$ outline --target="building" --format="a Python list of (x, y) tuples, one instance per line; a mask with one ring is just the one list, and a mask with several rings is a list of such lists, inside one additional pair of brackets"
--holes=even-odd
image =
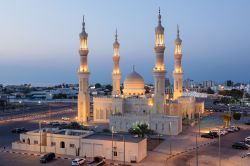
[[(12, 149), (39, 152), (52, 152), (63, 155), (84, 156), (91, 158), (95, 156), (102, 156), (110, 160), (112, 159), (112, 143), (113, 145), (113, 160), (118, 161), (124, 161), (124, 155), (126, 162), (139, 162), (144, 159), (147, 155), (147, 140), (142, 138), (136, 138), (132, 136), (125, 133), (114, 134), (112, 140), (112, 135), (109, 133), (93, 133), (92, 131), (76, 130), (63, 129), (51, 128), (43, 128), (45, 129), (31, 131), (24, 133), (20, 134), (20, 140), (12, 143)], [(123, 154), (125, 150), (125, 155)]]
[(207, 81), (203, 81), (203, 83), (202, 83), (204, 88), (210, 88), (214, 86), (215, 86), (215, 85), (214, 81), (210, 80), (205, 80)]
[[(205, 103), (199, 103), (192, 97), (183, 97), (183, 72), (181, 63), (182, 57), (182, 41), (180, 38), (179, 27), (177, 27), (177, 38), (175, 41), (175, 50), (174, 54), (175, 62), (175, 68), (173, 72), (174, 82), (173, 99), (169, 101), (169, 96), (166, 92), (165, 84), (167, 71), (164, 62), (165, 41), (164, 38), (164, 28), (161, 22), (161, 14), (159, 9), (158, 20), (158, 24), (155, 29), (155, 44), (154, 48), (155, 54), (155, 65), (153, 69), (154, 85), (154, 93), (145, 94), (145, 85), (143, 77), (133, 68), (132, 72), (125, 78), (124, 87), (121, 92), (120, 86), (121, 78), (121, 72), (119, 63), (120, 61), (120, 44), (118, 40), (117, 30), (115, 36), (115, 41), (113, 44), (114, 55), (113, 53), (113, 72), (112, 70), (113, 88), (112, 95), (108, 96), (93, 96), (93, 118), (94, 122), (105, 122), (110, 123), (110, 128), (114, 127), (116, 131), (127, 131), (133, 124), (140, 123), (145, 123), (149, 125), (149, 128), (154, 130), (160, 134), (179, 134), (182, 130), (182, 118), (183, 116), (191, 120), (195, 118), (194, 114), (202, 110), (205, 107), (199, 106)], [(81, 116), (89, 114), (89, 110), (78, 107), (78, 121), (87, 121), (86, 116)], [(169, 130), (170, 125), (173, 131)], [(84, 102), (88, 101), (86, 97)], [(83, 101), (79, 99), (78, 102)]]

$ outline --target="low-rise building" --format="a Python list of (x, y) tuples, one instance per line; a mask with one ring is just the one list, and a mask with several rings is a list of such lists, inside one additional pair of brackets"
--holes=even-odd
[[(142, 138), (136, 138), (131, 135), (127, 133), (118, 134), (118, 133), (113, 134), (113, 138), (111, 133), (94, 133), (93, 131), (77, 130), (62, 129), (52, 128), (43, 128), (45, 129), (31, 131), (24, 133), (20, 134), (20, 140), (12, 143), (12, 149), (39, 152), (53, 152), (57, 154), (65, 155), (82, 156), (91, 157), (98, 156), (102, 156), (108, 159), (112, 160), (112, 151), (113, 153), (113, 160), (120, 161), (124, 161), (124, 155), (126, 162), (139, 162), (147, 156), (147, 140)], [(112, 143), (113, 145), (113, 152), (112, 149)]]

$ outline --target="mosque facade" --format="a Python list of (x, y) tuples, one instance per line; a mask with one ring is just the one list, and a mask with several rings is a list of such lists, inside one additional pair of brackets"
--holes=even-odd
[[(120, 88), (121, 82), (120, 57), (120, 44), (118, 40), (117, 30), (116, 32), (113, 47), (114, 52), (113, 59), (112, 84), (113, 86), (112, 95), (93, 98), (93, 122), (109, 123), (109, 126), (117, 131), (127, 131), (134, 125), (138, 123), (144, 123), (148, 124), (150, 128), (160, 134), (173, 135), (178, 135), (182, 130), (182, 120), (185, 118), (191, 120), (195, 118), (195, 114), (204, 112), (204, 102), (199, 102), (193, 97), (185, 97), (182, 95), (183, 91), (183, 72), (181, 63), (182, 57), (182, 41), (180, 38), (179, 27), (177, 27), (177, 38), (175, 41), (175, 51), (174, 55), (175, 63), (175, 68), (173, 72), (174, 82), (174, 92), (172, 100), (166, 95), (165, 88), (165, 80), (167, 72), (164, 62), (165, 41), (164, 36), (164, 28), (161, 22), (161, 14), (159, 9), (158, 20), (158, 24), (155, 30), (155, 44), (154, 48), (155, 52), (155, 65), (153, 69), (154, 85), (154, 94), (145, 94), (145, 85), (143, 77), (133, 68), (132, 72), (125, 78), (123, 91)], [(85, 31), (85, 24), (83, 19), (83, 28), (80, 34), (80, 48), (79, 52), (80, 56), (80, 68), (78, 72), (79, 78), (78, 111), (78, 121), (85, 122), (89, 121), (90, 109), (90, 103), (88, 91), (88, 79), (90, 74), (87, 63), (87, 57), (88, 53), (87, 40), (88, 35)]]

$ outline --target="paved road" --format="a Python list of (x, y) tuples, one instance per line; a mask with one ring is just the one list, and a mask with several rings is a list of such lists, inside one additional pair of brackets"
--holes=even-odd
[[(246, 152), (250, 152), (250, 151), (240, 150), (233, 149), (231, 146), (233, 142), (242, 141), (245, 137), (250, 136), (250, 126), (241, 125), (243, 129), (239, 132), (229, 134), (221, 137), (221, 165), (232, 166), (249, 166), (250, 161), (250, 157), (242, 158), (241, 158)], [(199, 154), (198, 158), (199, 166), (217, 166), (219, 163), (219, 146), (218, 141), (215, 143), (205, 147), (199, 148), (198, 153)], [(180, 166), (191, 165), (196, 165), (196, 156), (195, 149), (194, 151), (177, 156), (170, 160), (169, 163), (172, 163), (172, 165)]]
[[(0, 166), (30, 166), (28, 165), (36, 166), (45, 165), (39, 163), (40, 157), (41, 156), (29, 156), (20, 154), (16, 154), (2, 153), (0, 151)], [(70, 166), (71, 164), (71, 160), (56, 159), (52, 161), (46, 164), (46, 165), (51, 166)]]

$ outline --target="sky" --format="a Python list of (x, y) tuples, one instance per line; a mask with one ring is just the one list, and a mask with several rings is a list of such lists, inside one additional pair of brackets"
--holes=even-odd
[(85, 15), (86, 30), (88, 34), (89, 49), (88, 62), (91, 74), (89, 82), (111, 83), (112, 60), (115, 29), (118, 28), (118, 39), (120, 43), (120, 66), (122, 74), (122, 83), (135, 64), (135, 70), (143, 76), (146, 83), (153, 83), (152, 69), (155, 63), (154, 42), (154, 29), (157, 24), (158, 7), (161, 7), (162, 23), (165, 28), (165, 38), (166, 42), (165, 61), (167, 76), (171, 81), (174, 64), (174, 41), (176, 37), (176, 25), (180, 25), (180, 34), (183, 41), (183, 63), (184, 77), (197, 81), (210, 80), (221, 82), (230, 79), (236, 82), (250, 82), (250, 46), (249, 42), (250, 34), (250, 0), (244, 0), (190, 0), (186, 1), (180, 0), (128, 0), (124, 1), (114, 0), (42, 0), (0, 0), (0, 84), (15, 84), (30, 83), (36, 85), (50, 85), (64, 83), (78, 83), (77, 71), (79, 64), (79, 33), (81, 32), (82, 16)]

